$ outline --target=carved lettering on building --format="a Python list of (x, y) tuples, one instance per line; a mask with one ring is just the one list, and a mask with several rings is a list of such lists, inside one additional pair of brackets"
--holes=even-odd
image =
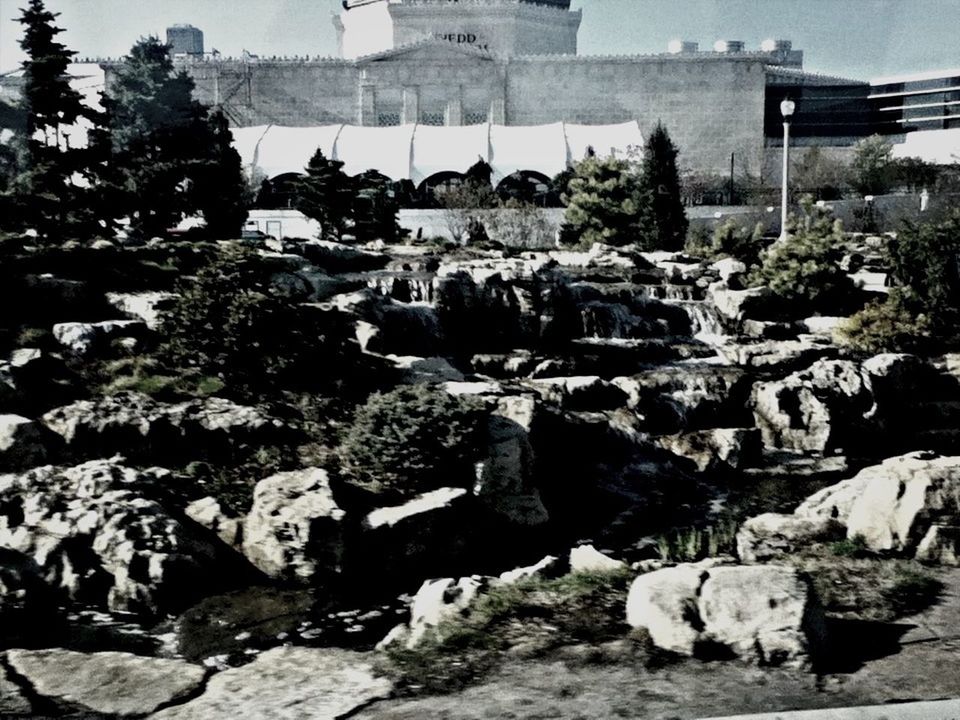
[(451, 32), (447, 33), (439, 32), (434, 35), (438, 39), (457, 44), (465, 44), (477, 47), (484, 50), (489, 50), (489, 45), (484, 43), (480, 43), (478, 37), (475, 33), (465, 32)]

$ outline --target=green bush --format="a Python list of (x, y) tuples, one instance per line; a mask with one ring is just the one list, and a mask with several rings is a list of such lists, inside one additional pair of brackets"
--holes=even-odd
[(955, 210), (951, 216), (943, 222), (922, 224), (906, 223), (896, 238), (887, 244), (887, 251), (896, 276), (904, 286), (909, 287), (922, 309), (936, 322), (938, 332), (956, 333), (960, 321), (960, 210)]
[(353, 484), (378, 494), (405, 497), (445, 486), (462, 486), (472, 481), (472, 463), (478, 456), (481, 437), (481, 407), (471, 400), (455, 397), (443, 391), (420, 385), (399, 387), (386, 393), (375, 393), (357, 412), (343, 439), (341, 453), (345, 471)]
[(761, 267), (752, 274), (751, 284), (768, 286), (792, 314), (798, 316), (819, 312), (833, 314), (850, 305), (855, 295), (856, 286), (839, 265), (842, 258), (844, 237), (841, 223), (807, 206), (807, 214), (785, 241), (778, 241), (766, 251)]
[(281, 388), (297, 389), (310, 387), (336, 376), (339, 357), (345, 342), (338, 327), (321, 328), (311, 324), (297, 303), (274, 289), (270, 283), (270, 273), (255, 251), (233, 246), (200, 269), (195, 278), (181, 283), (179, 297), (173, 306), (164, 313), (161, 334), (165, 339), (160, 348), (160, 359), (182, 373), (194, 372), (222, 380), (230, 392), (246, 397), (258, 397)]
[(896, 289), (885, 300), (872, 302), (863, 309), (845, 321), (839, 328), (838, 338), (840, 342), (866, 354), (876, 354), (884, 352), (914, 352), (929, 343), (931, 336), (931, 323), (929, 317), (912, 309), (904, 291)]
[(154, 357), (146, 356), (134, 356), (105, 363), (100, 369), (99, 392), (104, 395), (112, 395), (125, 391), (136, 391), (150, 396), (162, 401), (175, 401), (209, 396), (217, 393), (224, 389), (224, 383), (218, 378), (203, 375), (196, 371), (181, 372), (164, 366)]

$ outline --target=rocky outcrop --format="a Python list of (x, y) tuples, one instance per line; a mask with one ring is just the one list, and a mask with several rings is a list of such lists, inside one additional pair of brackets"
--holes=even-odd
[(792, 551), (813, 542), (825, 542), (845, 537), (849, 539), (860, 538), (872, 551), (896, 553), (932, 562), (954, 564), (956, 535), (955, 528), (960, 525), (960, 457), (946, 457), (930, 452), (917, 452), (890, 459), (861, 471), (854, 477), (819, 491), (803, 502), (792, 515), (763, 515), (746, 522), (738, 535), (738, 550), (743, 561), (762, 561), (779, 553)]
[(692, 460), (700, 472), (723, 470), (736, 470), (757, 465), (761, 459), (762, 449), (762, 441), (759, 431), (754, 428), (714, 428), (695, 432), (662, 437), (658, 439), (660, 445), (676, 455)]
[(526, 526), (540, 525), (550, 519), (536, 484), (534, 439), (541, 411), (539, 403), (533, 396), (510, 396), (497, 399), (496, 409), (489, 415), (487, 422), (487, 456), (477, 465), (477, 483), (475, 489), (480, 501), (513, 523)]
[(6, 660), (16, 673), (28, 682), (35, 693), (42, 697), (82, 709), (112, 716), (141, 716), (152, 712), (164, 705), (184, 699), (200, 687), (206, 674), (203, 668), (178, 660), (144, 657), (118, 652), (103, 652), (88, 654), (59, 649), (44, 650), (11, 650), (6, 653)]
[(825, 453), (859, 447), (868, 439), (876, 425), (877, 408), (869, 375), (855, 362), (840, 361), (818, 361), (806, 370), (795, 373), (781, 380), (760, 383), (754, 389), (752, 404), (756, 422), (768, 447), (810, 452)]
[(106, 297), (108, 302), (120, 312), (130, 318), (141, 321), (151, 330), (155, 331), (160, 328), (163, 312), (171, 307), (177, 298), (178, 294), (166, 292), (141, 292), (139, 293), (107, 293)]
[(243, 540), (244, 521), (224, 508), (216, 498), (208, 496), (197, 500), (187, 505), (184, 511), (185, 515), (198, 524), (212, 531), (227, 545), (231, 547), (240, 547)]
[(166, 507), (162, 499), (170, 479), (169, 472), (157, 469), (142, 471), (126, 467), (119, 459), (94, 461), (66, 469), (46, 466), (18, 475), (0, 475), (0, 547), (27, 555), (36, 565), (46, 584), (65, 597), (114, 610), (152, 614), (180, 609), (198, 597), (244, 579), (228, 551), (211, 534)]
[(626, 405), (628, 399), (626, 393), (615, 385), (596, 376), (583, 376), (581, 377), (567, 377), (547, 378), (527, 381), (525, 384), (539, 393), (546, 402), (566, 410), (600, 410), (615, 409)]
[(762, 665), (783, 666), (806, 666), (812, 662), (822, 647), (825, 631), (818, 603), (806, 579), (795, 569), (777, 566), (714, 566), (700, 564), (679, 566), (655, 571), (638, 577), (631, 586), (627, 602), (627, 622), (631, 627), (645, 629), (657, 647), (682, 655), (707, 657), (728, 654)]
[(124, 392), (95, 400), (85, 400), (47, 412), (42, 419), (44, 424), (63, 438), (69, 453), (75, 457), (104, 457), (119, 453), (134, 458), (174, 459), (212, 457), (275, 442), (285, 429), (282, 423), (267, 416), (255, 408), (238, 405), (228, 400), (214, 397), (177, 404), (160, 403), (145, 395), (133, 392)]
[(260, 481), (255, 488), (252, 507), (244, 524), (243, 552), (256, 567), (271, 577), (303, 583), (315, 583), (340, 571), (343, 552), (343, 521), (345, 513), (334, 500), (327, 471), (317, 468), (278, 473)]
[(9, 470), (21, 470), (56, 461), (61, 453), (63, 442), (60, 437), (38, 422), (16, 415), (0, 415), (0, 469)]
[(190, 702), (163, 710), (152, 716), (153, 720), (235, 720), (239, 718), (272, 718), (276, 720), (300, 720), (304, 718), (328, 718), (332, 720), (347, 716), (375, 700), (389, 697), (393, 689), (390, 681), (376, 675), (370, 655), (330, 648), (320, 649), (282, 647), (265, 652), (250, 664), (216, 674), (208, 683), (203, 694)]

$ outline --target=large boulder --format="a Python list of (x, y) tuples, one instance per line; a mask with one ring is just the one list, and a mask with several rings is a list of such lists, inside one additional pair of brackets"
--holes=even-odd
[(253, 504), (244, 524), (243, 551), (247, 558), (258, 568), (271, 577), (305, 583), (315, 583), (340, 571), (343, 551), (343, 521), (345, 513), (334, 500), (327, 471), (317, 468), (278, 473), (261, 481), (255, 487)]
[(783, 379), (760, 383), (755, 386), (752, 401), (756, 422), (768, 447), (808, 452), (825, 453), (862, 447), (876, 427), (877, 408), (869, 375), (855, 362), (841, 360), (820, 360), (804, 371), (796, 372)]
[(26, 680), (37, 695), (86, 710), (113, 716), (144, 716), (165, 705), (184, 699), (201, 687), (206, 673), (202, 667), (177, 660), (145, 657), (119, 652), (103, 652), (88, 654), (61, 649), (42, 650), (9, 650), (5, 659), (18, 675)]
[(729, 654), (745, 660), (768, 666), (808, 666), (821, 649), (825, 635), (822, 612), (807, 580), (796, 569), (777, 566), (727, 566), (711, 567), (701, 564), (679, 566), (655, 571), (637, 578), (630, 588), (627, 603), (627, 622), (634, 628), (645, 629), (658, 647), (686, 656), (713, 656)]
[(64, 468), (46, 466), (18, 475), (0, 475), (0, 547), (16, 551), (32, 559), (47, 584), (68, 598), (115, 610), (151, 614), (179, 610), (203, 594), (240, 582), (243, 578), (231, 553), (210, 533), (166, 506), (165, 498), (171, 474), (161, 469), (134, 470), (116, 458)]
[(283, 424), (252, 407), (242, 406), (225, 399), (213, 397), (176, 404), (160, 403), (141, 393), (124, 392), (94, 400), (85, 400), (52, 410), (42, 417), (44, 424), (63, 438), (69, 453), (75, 457), (104, 457), (119, 453), (132, 458), (179, 459), (221, 456), (271, 443), (281, 435), (284, 429)]
[(371, 655), (333, 648), (316, 649), (292, 647), (282, 647), (265, 652), (250, 664), (219, 673), (212, 678), (201, 695), (190, 702), (165, 709), (151, 716), (155, 720), (234, 720), (238, 718), (270, 718), (274, 720), (331, 719), (347, 717), (373, 701), (389, 697), (393, 689), (391, 681), (376, 675)]
[(11, 470), (21, 470), (55, 461), (59, 456), (63, 443), (62, 439), (43, 425), (33, 420), (16, 415), (0, 415), (0, 469)]
[(542, 524), (550, 517), (541, 499), (535, 478), (535, 453), (532, 436), (538, 431), (538, 420), (541, 412), (540, 403), (532, 396), (509, 396), (497, 399), (496, 408), (487, 419), (488, 456), (477, 465), (477, 494), (481, 501), (500, 515), (517, 524), (530, 526)]
[(861, 537), (872, 550), (914, 553), (934, 526), (960, 526), (960, 457), (941, 457), (934, 453), (921, 452), (890, 459), (877, 466), (864, 469), (857, 478), (864, 483), (863, 492), (854, 500), (846, 520), (848, 538)]
[(545, 401), (562, 408), (572, 410), (603, 410), (624, 407), (628, 401), (628, 395), (613, 383), (608, 382), (597, 376), (582, 376), (578, 377), (566, 377), (546, 378), (526, 381), (525, 385), (537, 391)]

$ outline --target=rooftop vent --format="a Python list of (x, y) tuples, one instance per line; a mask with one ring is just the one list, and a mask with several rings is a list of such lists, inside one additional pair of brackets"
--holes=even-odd
[(699, 43), (694, 41), (674, 40), (668, 44), (668, 52), (675, 54), (687, 54), (699, 52)]
[(721, 53), (739, 53), (743, 52), (745, 48), (745, 44), (743, 41), (733, 40), (718, 40), (714, 45), (714, 51)]
[(761, 50), (764, 52), (770, 52), (787, 53), (792, 50), (792, 41), (779, 39), (767, 39), (761, 45)]

